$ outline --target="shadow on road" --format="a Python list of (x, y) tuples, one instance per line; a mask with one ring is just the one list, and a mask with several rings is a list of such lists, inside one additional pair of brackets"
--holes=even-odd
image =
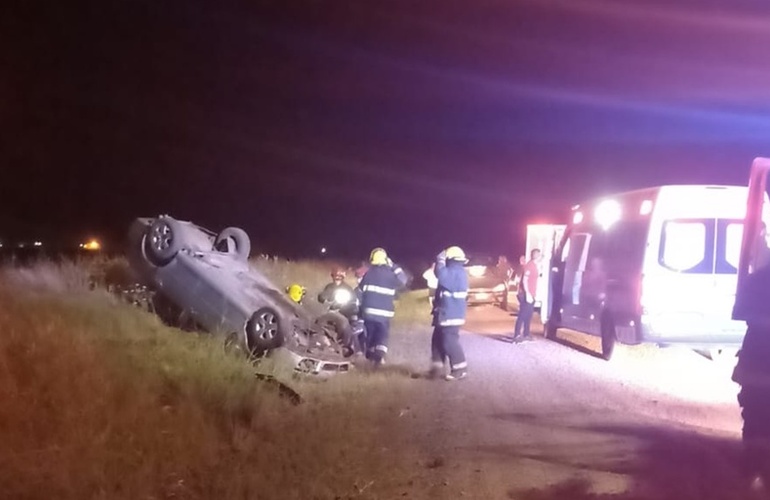
[(562, 338), (558, 337), (549, 340), (579, 352), (599, 359), (603, 359), (601, 353), (597, 352), (579, 344), (571, 342), (568, 340)]
[(502, 342), (509, 344), (513, 344), (512, 338), (510, 335), (500, 334), (476, 334), (485, 337)]
[[(607, 425), (573, 426), (563, 423), (570, 420), (570, 415), (564, 413), (549, 415), (537, 415), (526, 413), (516, 413), (493, 415), (494, 419), (547, 427), (555, 432), (576, 431), (575, 435), (584, 438), (571, 440), (569, 445), (560, 444), (531, 446), (501, 445), (483, 447), (479, 450), (513, 460), (527, 459), (571, 468), (577, 470), (576, 477), (544, 489), (508, 492), (508, 498), (527, 500), (584, 500), (593, 499), (637, 500), (648, 499), (705, 500), (759, 498), (749, 490), (749, 479), (742, 471), (741, 444), (739, 440), (705, 435), (688, 430), (657, 425)], [(583, 472), (605, 472), (625, 475), (632, 478), (628, 491), (612, 495), (594, 493), (590, 479), (580, 477)]]

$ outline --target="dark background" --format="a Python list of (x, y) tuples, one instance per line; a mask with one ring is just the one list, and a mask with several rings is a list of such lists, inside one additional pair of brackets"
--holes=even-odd
[(118, 248), (131, 218), (166, 213), (216, 229), (237, 224), (250, 232), (255, 250), (295, 256), (314, 255), (325, 245), (332, 255), (365, 257), (373, 246), (386, 246), (395, 257), (431, 256), (448, 244), (514, 256), (522, 254), (526, 222), (565, 222), (569, 207), (585, 198), (623, 190), (670, 183), (745, 183), (752, 158), (770, 153), (770, 5), (766, 2), (690, 0), (420, 1), (336, 1), (216, 2), (155, 0), (76, 2), (13, 2), (0, 7), (0, 239), (41, 239), (48, 245), (79, 242), (96, 235)]

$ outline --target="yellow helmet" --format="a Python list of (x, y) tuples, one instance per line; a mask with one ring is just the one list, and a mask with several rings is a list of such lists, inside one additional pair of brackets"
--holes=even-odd
[(370, 261), (372, 265), (386, 265), (388, 257), (386, 251), (382, 248), (375, 248), (370, 255)]
[(449, 260), (455, 260), (464, 262), (468, 262), (464, 251), (458, 246), (452, 246), (446, 249), (446, 258)]
[(289, 296), (294, 302), (299, 303), (305, 295), (305, 289), (301, 286), (297, 284), (293, 284), (287, 288), (287, 292)]

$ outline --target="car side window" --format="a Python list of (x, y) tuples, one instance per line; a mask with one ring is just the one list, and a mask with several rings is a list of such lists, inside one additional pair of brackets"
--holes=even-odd
[(708, 274), (713, 273), (714, 259), (714, 219), (689, 219), (687, 220), (666, 220), (663, 225), (659, 253), (659, 263), (664, 267), (673, 271), (684, 273), (691, 273)]

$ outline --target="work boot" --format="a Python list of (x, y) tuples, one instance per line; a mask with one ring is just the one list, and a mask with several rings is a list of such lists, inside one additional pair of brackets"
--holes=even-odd
[(445, 380), (449, 381), (453, 381), (465, 379), (467, 376), (467, 370), (456, 370), (458, 371), (453, 371), (449, 374), (445, 376)]

